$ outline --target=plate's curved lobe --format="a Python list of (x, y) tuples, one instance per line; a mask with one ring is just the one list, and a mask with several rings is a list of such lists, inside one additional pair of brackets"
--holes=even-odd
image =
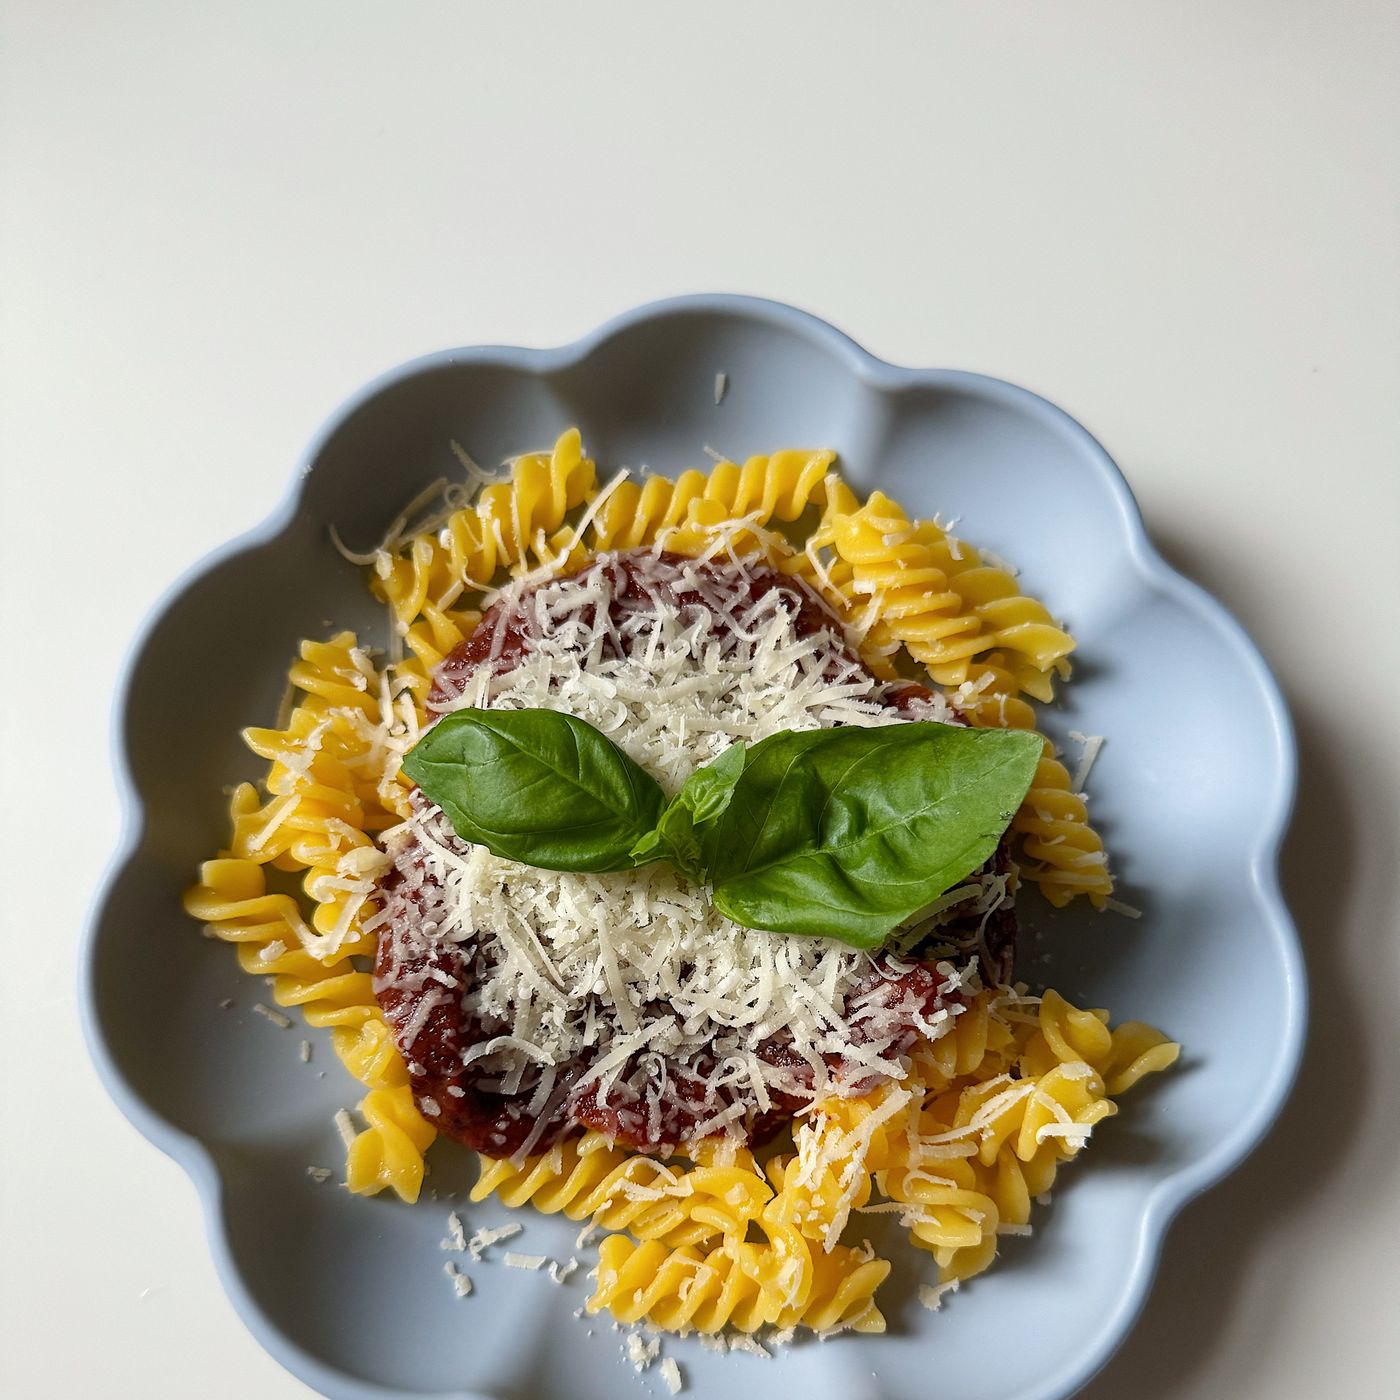
[[(791, 308), (745, 298), (704, 295), (640, 308), (564, 349), (473, 348), (433, 355), (388, 374), (352, 399), (317, 440), (288, 500), (268, 523), (218, 553), (166, 595), (133, 653), (113, 737), (128, 834), (92, 920), (84, 964), (84, 1013), (93, 1054), (114, 1096), (145, 1134), (184, 1164), (200, 1192), (221, 1276), (250, 1327), (289, 1369), (329, 1396), (584, 1396), (616, 1393), (628, 1373), (612, 1332), (573, 1320), (587, 1285), (479, 1265), (474, 1296), (459, 1301), (442, 1276), (438, 1245), (449, 1195), (468, 1181), (467, 1153), (439, 1150), (432, 1166), (439, 1205), (360, 1200), (308, 1178), (305, 1167), (339, 1162), (332, 1114), (359, 1095), (321, 1046), (310, 1069), (296, 1058), (297, 1039), (248, 1014), (257, 993), (228, 954), (196, 938), (177, 901), (198, 862), (224, 840), (223, 786), (251, 774), (237, 731), (276, 712), (288, 659), (300, 637), (324, 634), (326, 618), (382, 642), (382, 620), (359, 575), (327, 542), (331, 522), (353, 546), (371, 543), (415, 490), (456, 469), (452, 441), (491, 462), (577, 423), (595, 458), (671, 471), (700, 462), (706, 444), (733, 456), (791, 445), (833, 446), (856, 485), (883, 487), (915, 514), (959, 517), (961, 533), (1020, 564), (1029, 587), (1066, 617), (1079, 639), (1076, 679), (1045, 723), (1061, 739), (1072, 729), (1110, 736), (1094, 773), (1095, 810), (1142, 923), (1075, 912), (1040, 917), (1041, 945), (1064, 992), (1162, 1026), (1186, 1045), (1186, 1060), (1103, 1131), (1026, 1242), (1008, 1241), (1003, 1261), (935, 1316), (912, 1303), (919, 1260), (892, 1240), (900, 1267), (885, 1287), (891, 1334), (796, 1347), (766, 1366), (673, 1343), (694, 1393), (760, 1394), (778, 1366), (782, 1389), (824, 1397), (924, 1394), (935, 1355), (941, 1394), (961, 1400), (1051, 1400), (1082, 1385), (1124, 1336), (1147, 1290), (1163, 1232), (1181, 1204), (1234, 1166), (1263, 1133), (1286, 1095), (1300, 1050), (1305, 996), (1298, 946), (1276, 885), (1276, 860), (1294, 789), (1291, 731), (1278, 692), (1256, 650), (1224, 610), (1155, 555), (1123, 478), (1091, 436), (1055, 407), (1021, 389), (977, 375), (889, 367), (824, 323)], [(529, 1215), (529, 1250), (568, 1258), (574, 1226)], [(500, 1223), (506, 1212), (496, 1203), (471, 1208), (476, 1223)]]

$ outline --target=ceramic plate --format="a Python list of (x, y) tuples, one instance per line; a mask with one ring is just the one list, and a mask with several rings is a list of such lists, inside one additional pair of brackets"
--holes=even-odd
[[(1032, 393), (976, 374), (891, 367), (812, 316), (764, 301), (709, 295), (642, 307), (565, 349), (472, 348), (432, 355), (388, 374), (351, 400), (314, 444), (282, 509), (182, 580), (160, 605), (130, 658), (114, 739), (127, 836), (93, 921), (86, 956), (86, 1020), (93, 1053), (115, 1098), (144, 1133), (185, 1167), (199, 1190), (220, 1275), (250, 1329), (287, 1368), (327, 1396), (580, 1397), (662, 1394), (655, 1370), (638, 1378), (609, 1324), (574, 1317), (589, 1289), (582, 1270), (564, 1284), (487, 1261), (470, 1268), (477, 1292), (460, 1301), (442, 1273), (445, 1217), (473, 1180), (470, 1154), (445, 1141), (431, 1151), (430, 1193), (414, 1207), (314, 1183), (306, 1167), (343, 1162), (332, 1114), (360, 1097), (321, 1033), (278, 1029), (250, 1011), (264, 989), (238, 972), (232, 949), (203, 940), (178, 903), (199, 862), (225, 840), (224, 786), (259, 772), (237, 738), (241, 726), (273, 721), (297, 640), (345, 625), (382, 644), (384, 614), (327, 538), (331, 522), (353, 546), (373, 544), (408, 497), (455, 468), (453, 439), (484, 463), (548, 443), (574, 423), (602, 471), (622, 463), (670, 472), (706, 463), (705, 445), (738, 458), (784, 446), (831, 446), (855, 487), (886, 489), (914, 515), (957, 517), (960, 534), (1019, 564), (1026, 587), (1067, 620), (1079, 641), (1075, 678), (1044, 722), (1058, 740), (1072, 730), (1109, 736), (1092, 776), (1093, 811), (1113, 854), (1122, 897), (1145, 910), (1141, 921), (1022, 902), (1034, 958), (1025, 975), (1050, 978), (1068, 997), (1161, 1026), (1186, 1046), (1180, 1067), (1137, 1091), (1061, 1179), (1031, 1238), (1007, 1240), (997, 1265), (932, 1314), (915, 1298), (932, 1262), (894, 1236), (871, 1232), (897, 1266), (881, 1293), (889, 1334), (796, 1344), (772, 1360), (707, 1353), (693, 1340), (666, 1342), (695, 1396), (914, 1397), (936, 1392), (941, 1400), (1049, 1400), (1073, 1393), (1124, 1338), (1147, 1293), (1164, 1231), (1182, 1203), (1236, 1166), (1274, 1118), (1294, 1073), (1303, 1027), (1304, 981), (1295, 936), (1277, 890), (1276, 861), (1295, 783), (1292, 734), (1277, 688), (1252, 643), (1218, 604), (1166, 566), (1151, 548), (1124, 478), (1084, 428)], [(576, 1226), (524, 1211), (520, 1249), (568, 1257)], [(495, 1202), (464, 1209), (470, 1225), (501, 1223), (510, 1214)], [(310, 1066), (296, 1053), (303, 1034), (316, 1045)]]

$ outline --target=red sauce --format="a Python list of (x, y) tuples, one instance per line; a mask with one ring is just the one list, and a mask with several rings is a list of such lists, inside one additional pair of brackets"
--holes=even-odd
[[(532, 616), (528, 605), (533, 589), (512, 606), (499, 603), (486, 611), (473, 633), (441, 662), (436, 671), (428, 703), (430, 709), (445, 705), (462, 694), (474, 672), (488, 663), (496, 674), (513, 669), (529, 651)], [(668, 581), (643, 585), (642, 561), (655, 560), (678, 569), (687, 567), (701, 577), (707, 574), (723, 579), (727, 589), (733, 582), (712, 565), (667, 552), (653, 555), (649, 552), (615, 556), (609, 563), (590, 565), (576, 577), (584, 578), (594, 569), (607, 567), (613, 575), (611, 618), (615, 625), (631, 612), (653, 612), (658, 600), (683, 613), (689, 609), (711, 612), (703, 591), (678, 585)], [(832, 628), (832, 622), (812, 596), (772, 570), (753, 570), (747, 593), (750, 602), (756, 602), (776, 590), (791, 600), (795, 633), (803, 638)], [(860, 664), (833, 632), (833, 646), (844, 659)], [(928, 689), (911, 682), (909, 690), (929, 696)], [(605, 642), (605, 653), (617, 655), (616, 642)]]
[[(543, 1120), (532, 1151), (590, 1127), (646, 1152), (670, 1152), (692, 1135), (695, 1125), (738, 1100), (753, 1104), (750, 1085), (709, 1088), (705, 1083), (714, 1063), (669, 1061), (665, 1069), (674, 1092), (649, 1116), (646, 1102), (628, 1098), (625, 1082), (639, 1062), (628, 1062), (603, 1102), (588, 1076), (590, 1062), (605, 1053), (606, 1045), (559, 1067), (555, 1090), (546, 1104), (531, 1112), (530, 1093), (508, 1094), (488, 1086), (477, 1064), (462, 1065), (462, 1056), (475, 1045), (510, 1032), (510, 1025), (465, 1009), (460, 993), (475, 981), (473, 948), (453, 943), (422, 944), (401, 900), (400, 913), (382, 932), (376, 960), (375, 992), (408, 1065), (415, 1097), (440, 1132), (492, 1157), (513, 1155)], [(443, 708), (464, 692), (473, 674), (484, 665), (500, 673), (515, 667), (531, 648), (532, 615), (527, 591), (522, 600), (489, 608), (474, 633), (437, 668), (429, 706)], [(961, 998), (928, 963), (895, 968), (887, 956), (877, 954), (870, 974), (846, 1002), (854, 1040), (866, 1041), (858, 1011), (862, 1003), (900, 1005), (909, 1016), (908, 1034), (887, 1053), (903, 1053), (918, 1037), (913, 1022)], [(713, 615), (701, 591), (672, 582), (642, 584), (637, 558), (624, 555), (589, 567), (613, 571), (611, 619), (616, 626), (629, 611), (653, 611), (658, 600), (683, 612), (692, 608)], [(755, 570), (745, 589), (752, 602), (777, 589), (790, 597), (794, 629), (805, 637), (832, 628), (819, 603), (784, 577), (768, 570)], [(1004, 978), (1009, 975), (1015, 937), (1015, 915), (1008, 909), (995, 912), (980, 930), (977, 952)], [(805, 1100), (797, 1095), (771, 1093), (771, 1110), (748, 1115), (747, 1137), (759, 1144), (781, 1129)], [(779, 1035), (754, 1048), (760, 1058), (791, 1071), (810, 1091), (813, 1068)], [(885, 703), (905, 711), (933, 693), (912, 681), (887, 691)], [(660, 556), (666, 562), (735, 586), (732, 572), (672, 555)], [(833, 665), (858, 662), (832, 632)], [(853, 1093), (873, 1086), (879, 1076), (854, 1079), (848, 1071), (843, 1083)], [(383, 884), (386, 894), (402, 884), (402, 875), (393, 871)], [(1010, 858), (1003, 843), (993, 861), (1004, 870)], [(828, 1068), (840, 1071), (840, 1057), (829, 1056)], [(967, 930), (970, 945), (978, 932), (975, 919)]]

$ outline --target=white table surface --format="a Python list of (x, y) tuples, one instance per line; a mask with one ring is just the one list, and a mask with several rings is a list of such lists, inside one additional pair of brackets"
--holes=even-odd
[(1400, 445), (1400, 29), (1393, 4), (1281, 0), (920, 5), (633, 4), (591, 8), (488, 5), (6, 3), (0, 47), (0, 433), (3, 617), (4, 1113), (0, 1391), (18, 1397), (294, 1397), (309, 1393), (258, 1350), (216, 1285), (189, 1182), (123, 1120), (96, 1082), (75, 1028), (74, 952), (85, 910), (118, 832), (106, 741), (111, 684), (128, 640), (159, 591), (192, 561), (270, 511), (310, 433), (343, 396), (381, 369), (430, 348), (479, 342), (560, 343), (631, 304), (683, 290), (736, 289), (786, 299), (826, 315), (890, 360), (983, 369), (1041, 390), (1090, 425), (1126, 470), (1163, 552), (1237, 611), (1275, 665), (1298, 718), (1304, 777), (1285, 881), (1309, 951), (1316, 1020), (1297, 1095), (1263, 1150), (1176, 1225), (1143, 1323), (1088, 1394), (1094, 1400), (1395, 1395), (1400, 1305), (1397, 1086), (1397, 626)]

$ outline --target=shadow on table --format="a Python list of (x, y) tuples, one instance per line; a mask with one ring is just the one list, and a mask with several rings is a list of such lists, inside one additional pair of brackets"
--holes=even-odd
[[(1361, 1154), (1371, 1086), (1388, 1028), (1364, 1023), (1362, 989), (1376, 960), (1375, 943), (1388, 934), (1362, 916), (1359, 859), (1363, 847), (1400, 854), (1394, 811), (1343, 782), (1334, 734), (1338, 724), (1353, 723), (1362, 706), (1337, 704), (1331, 720), (1319, 714), (1305, 695), (1288, 694), (1299, 743), (1300, 774), (1297, 806), (1282, 858), (1282, 888), (1301, 935), (1310, 984), (1310, 1028), (1297, 1086), (1272, 1132), (1238, 1172), (1185, 1209), (1167, 1236), (1156, 1283), (1139, 1325), (1101, 1373), (1079, 1393), (1079, 1400), (1164, 1400), (1193, 1393), (1193, 1380), (1227, 1338), (1231, 1314), (1247, 1274), (1251, 1295), (1266, 1308), (1270, 1328), (1291, 1292), (1309, 1287), (1306, 1262), (1265, 1275), (1251, 1268), (1254, 1243), (1283, 1224), (1308, 1197), (1332, 1190)], [(1157, 540), (1160, 549), (1172, 564), (1222, 596), (1205, 567), (1177, 539)], [(1393, 1163), (1398, 1152), (1393, 1140), (1367, 1156)], [(1333, 686), (1345, 691), (1338, 658), (1327, 659)]]

